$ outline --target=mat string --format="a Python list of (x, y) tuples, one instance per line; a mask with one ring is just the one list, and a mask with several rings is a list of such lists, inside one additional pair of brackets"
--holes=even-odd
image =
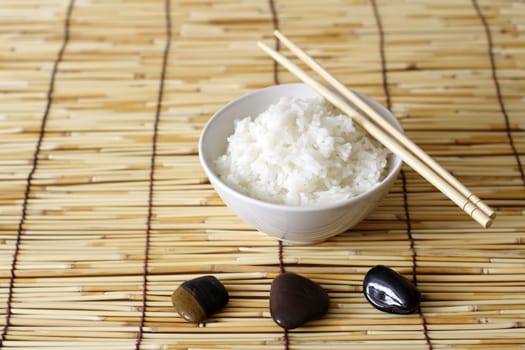
[[(370, 0), (379, 36), (379, 47), (381, 67), (382, 84), (388, 110), (392, 109), (391, 95), (390, 95), (387, 72), (385, 48), (385, 34), (376, 0)], [(403, 195), (403, 204), (405, 216), (407, 235), (410, 243), (410, 247), (412, 262), (412, 279), (415, 286), (417, 287), (417, 253), (415, 247), (415, 240), (412, 234), (412, 226), (408, 201), (408, 191), (406, 175), (402, 168), (401, 173)], [(418, 312), (422, 325), (426, 343), (429, 350), (433, 349), (432, 343), (429, 335), (427, 322), (420, 306)]]
[[(269, 0), (269, 6), (271, 14), (273, 30), (280, 30), (279, 20), (274, 0)], [(274, 60), (272, 60), (273, 64), (273, 80), (276, 85), (280, 84), (278, 74), (278, 64), (279, 63)], [(278, 53), (280, 49), (280, 41), (276, 39), (275, 44), (274, 48)]]
[[(279, 19), (277, 11), (274, 0), (269, 0), (268, 4), (270, 9), (272, 21), (273, 30), (280, 30)], [(284, 253), (284, 247), (283, 243), (279, 239), (278, 247), (279, 270), (281, 274), (285, 272)], [(278, 63), (273, 59), (273, 78), (274, 84), (278, 85), (280, 84), (278, 72)], [(283, 341), (283, 345), (285, 350), (289, 350), (289, 337), (288, 330), (284, 328)], [(279, 52), (280, 48), (280, 41), (276, 39), (274, 49)]]
[(166, 43), (163, 52), (163, 56), (159, 87), (156, 104), (156, 108), (153, 129), (148, 190), (148, 207), (146, 224), (143, 269), (142, 292), (142, 304), (139, 328), (135, 344), (135, 350), (139, 350), (143, 337), (147, 300), (148, 269), (151, 227), (153, 212), (154, 183), (155, 177), (155, 167), (157, 155), (157, 144), (159, 124), (162, 105), (168, 60), (172, 36), (171, 13), (171, 4), (170, 0), (165, 0), (164, 6), (166, 29)]
[(510, 124), (510, 120), (505, 106), (497, 73), (497, 69), (493, 49), (493, 42), (489, 24), (480, 7), (477, 0), (472, 0), (472, 4), (483, 26), (487, 41), (487, 49), (490, 62), (491, 76), (495, 86), (497, 100), (502, 114), (504, 118), (506, 133), (511, 149), (516, 160), (522, 183), (525, 188), (525, 171), (522, 164), (519, 153), (515, 145), (515, 144)]
[(27, 209), (33, 183), (33, 178), (38, 166), (38, 161), (44, 136), (48, 118), (53, 100), (56, 76), (58, 71), (58, 65), (62, 62), (64, 53), (70, 37), (70, 25), (74, 4), (74, 0), (70, 0), (68, 5), (64, 22), (64, 32), (63, 41), (53, 65), (51, 73), (49, 87), (46, 96), (46, 103), (44, 112), (42, 117), (37, 140), (31, 163), (31, 168), (26, 179), (24, 195), (22, 201), (21, 216), (17, 227), (14, 250), (10, 266), (5, 316), (5, 322), (0, 335), (0, 348), (3, 348), (4, 343), (10, 323), (12, 314), (12, 301), (14, 286), (14, 282), (16, 275), (16, 269), (23, 229), (27, 216)]

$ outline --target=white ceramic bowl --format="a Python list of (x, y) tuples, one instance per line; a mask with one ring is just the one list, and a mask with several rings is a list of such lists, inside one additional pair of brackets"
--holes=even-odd
[[(397, 177), (401, 167), (401, 161), (396, 155), (391, 155), (388, 162), (388, 173), (384, 180), (368, 191), (356, 197), (326, 205), (304, 206), (293, 206), (269, 203), (249, 197), (233, 189), (224, 183), (216, 174), (214, 168), (214, 161), (226, 152), (227, 144), (227, 139), (234, 131), (234, 120), (250, 116), (255, 117), (267, 109), (270, 105), (278, 102), (282, 96), (291, 96), (305, 98), (319, 96), (316, 92), (304, 84), (282, 84), (258, 90), (241, 97), (229, 103), (213, 115), (201, 133), (199, 144), (199, 155), (201, 163), (211, 183), (226, 205), (232, 209), (239, 217), (262, 232), (291, 243), (308, 244), (322, 241), (347, 230), (361, 221), (372, 211), (376, 208), (381, 199), (387, 194)], [(374, 108), (392, 123), (397, 129), (402, 130), (395, 117), (381, 105), (367, 98)]]

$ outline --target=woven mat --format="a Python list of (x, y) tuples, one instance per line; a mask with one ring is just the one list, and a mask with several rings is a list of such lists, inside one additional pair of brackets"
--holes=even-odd
[[(196, 1), (10, 0), (0, 2), (0, 145), (0, 276), (0, 347), (22, 349), (489, 349), (525, 349), (525, 179), (523, 166), (525, 149), (525, 5), (524, 1), (456, 0), (335, 0), (309, 1), (203, 0)], [(409, 136), (499, 213), (491, 229), (483, 229), (406, 165), (393, 190), (374, 213), (352, 230), (320, 244), (305, 246), (282, 244), (247, 225), (222, 204), (200, 167), (196, 144), (203, 125), (218, 108), (239, 95), (267, 85), (297, 81), (255, 46), (259, 39), (276, 46), (271, 31), (277, 27), (289, 36), (347, 85), (382, 102), (397, 115)], [(315, 280), (328, 291), (331, 302), (327, 316), (286, 333), (272, 321), (268, 308), (269, 286), (282, 267)], [(384, 314), (371, 307), (363, 297), (361, 283), (367, 270), (378, 263), (390, 266), (417, 284), (423, 298), (420, 312), (406, 316)], [(170, 294), (182, 281), (206, 274), (215, 274), (227, 287), (232, 297), (226, 308), (201, 325), (193, 325), (181, 319), (171, 305)]]

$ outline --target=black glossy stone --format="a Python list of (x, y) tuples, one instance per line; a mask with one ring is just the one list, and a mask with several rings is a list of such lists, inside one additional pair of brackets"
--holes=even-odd
[(274, 279), (271, 287), (270, 298), (270, 309), (271, 315), (275, 322), (283, 328), (288, 329), (296, 328), (311, 320), (315, 320), (320, 318), (328, 311), (329, 305), (329, 300), (327, 292), (321, 286), (309, 279), (293, 273), (283, 273)]
[(200, 323), (227, 304), (229, 297), (227, 290), (221, 282), (214, 276), (208, 275), (189, 280), (183, 283), (172, 293), (172, 302), (176, 310), (182, 317), (191, 322)]
[(419, 308), (420, 298), (420, 294), (417, 289), (412, 283), (392, 269), (382, 265), (377, 265), (368, 271), (363, 282), (363, 291), (366, 298), (375, 308), (384, 312), (399, 314), (407, 314), (415, 312)]

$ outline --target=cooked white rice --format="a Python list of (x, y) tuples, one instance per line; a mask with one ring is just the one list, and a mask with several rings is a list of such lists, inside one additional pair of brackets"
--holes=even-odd
[(335, 202), (355, 196), (366, 191), (381, 181), (387, 162), (388, 150), (362, 130), (354, 125), (351, 119), (339, 113), (336, 109), (320, 98), (302, 99), (290, 97), (285, 97), (255, 118), (247, 117), (236, 121), (234, 134), (229, 137), (227, 151), (215, 161), (216, 171), (222, 180), (233, 188), (251, 197), (273, 203), (299, 206)]

